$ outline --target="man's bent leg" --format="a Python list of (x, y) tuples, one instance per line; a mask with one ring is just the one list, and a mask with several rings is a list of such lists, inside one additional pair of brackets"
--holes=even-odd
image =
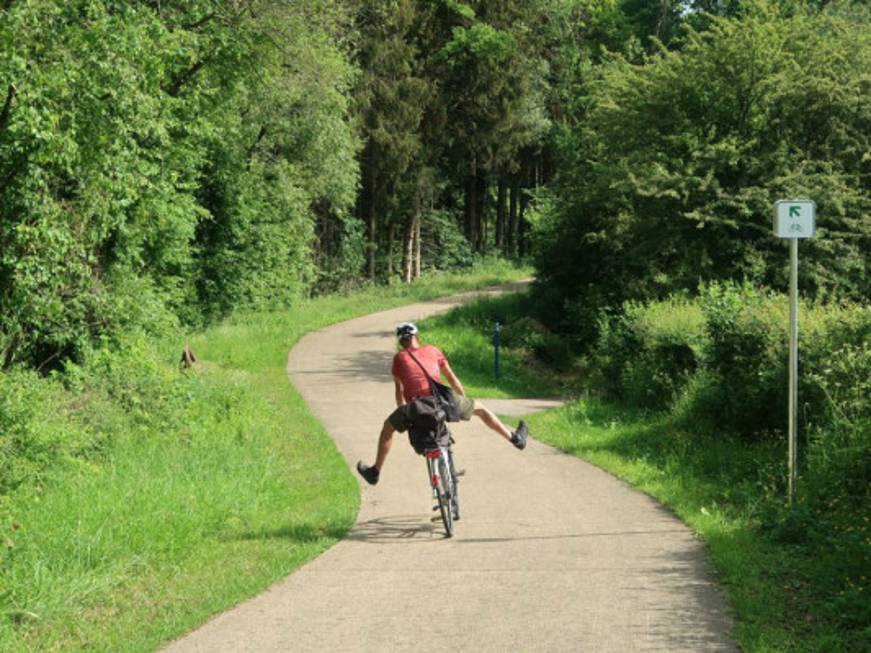
[(371, 485), (377, 484), (380, 477), (380, 471), (390, 450), (392, 443), (392, 439), (395, 429), (388, 418), (384, 423), (379, 438), (378, 447), (376, 457), (376, 464), (370, 467), (359, 460), (356, 467), (359, 474)]
[(388, 418), (384, 423), (379, 438), (376, 460), (374, 467), (380, 472), (392, 445), (392, 440), (395, 429)]

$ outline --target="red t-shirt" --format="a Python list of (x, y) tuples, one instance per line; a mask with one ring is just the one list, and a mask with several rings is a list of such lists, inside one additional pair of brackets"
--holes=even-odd
[[(429, 381), (421, 368), (409, 354), (406, 349), (397, 353), (394, 357), (392, 367), (392, 374), (401, 380), (403, 387), (403, 393), (407, 403), (419, 397), (431, 395), (431, 390)], [(447, 362), (446, 358), (438, 348), (432, 345), (424, 345), (413, 351), (414, 356), (434, 379), (440, 380), (441, 369)]]

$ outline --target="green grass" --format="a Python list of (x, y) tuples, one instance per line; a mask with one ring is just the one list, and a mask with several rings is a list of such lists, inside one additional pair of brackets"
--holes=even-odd
[(196, 354), (205, 363), (197, 370), (183, 375), (174, 369), (182, 338), (159, 366), (149, 359), (129, 363), (125, 357), (104, 390), (80, 390), (61, 399), (74, 429), (110, 429), (105, 450), (47, 467), (37, 479), (0, 498), (0, 651), (15, 653), (29, 651), (150, 651), (204, 621), (208, 616), (250, 597), (333, 545), (352, 526), (359, 504), (358, 485), (337, 450), (286, 379), (286, 352), (305, 332), (358, 315), (523, 276), (529, 271), (493, 264), (468, 273), (434, 276), (410, 287), (370, 288), (353, 294), (315, 299), (286, 312), (238, 316), (189, 339)]
[(707, 546), (711, 560), (736, 615), (736, 640), (747, 653), (804, 652), (834, 653), (871, 650), (871, 625), (868, 621), (869, 587), (864, 574), (871, 576), (871, 532), (868, 505), (850, 505), (849, 499), (832, 496), (827, 506), (800, 506), (792, 515), (783, 507), (785, 454), (782, 443), (753, 445), (723, 436), (706, 435), (701, 425), (686, 425), (671, 417), (637, 414), (583, 400), (560, 410), (528, 417), (531, 430), (538, 439), (594, 463), (661, 501), (687, 523)]
[(519, 346), (510, 347), (500, 346), (500, 374), (498, 380), (495, 373), (493, 336), (496, 322), (499, 322), (503, 341), (512, 344), (512, 336), (519, 345), (521, 338), (512, 335), (512, 329), (527, 320), (528, 302), (525, 293), (517, 293), (509, 295), (471, 302), (446, 313), (429, 318), (419, 324), (422, 342), (435, 344), (446, 354), (469, 396), (482, 398), (555, 397), (565, 394), (569, 380), (568, 375), (559, 373), (541, 361), (529, 347)]

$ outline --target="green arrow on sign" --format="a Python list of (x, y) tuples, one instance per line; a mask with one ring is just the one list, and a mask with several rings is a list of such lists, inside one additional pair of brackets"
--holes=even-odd
[(801, 218), (801, 207), (797, 206), (789, 206), (789, 218)]

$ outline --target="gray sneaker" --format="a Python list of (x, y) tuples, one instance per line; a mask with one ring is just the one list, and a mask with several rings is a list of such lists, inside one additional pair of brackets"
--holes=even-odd
[(526, 447), (528, 436), (528, 426), (526, 422), (521, 420), (518, 425), (518, 427), (512, 434), (511, 441), (514, 446), (522, 451)]

